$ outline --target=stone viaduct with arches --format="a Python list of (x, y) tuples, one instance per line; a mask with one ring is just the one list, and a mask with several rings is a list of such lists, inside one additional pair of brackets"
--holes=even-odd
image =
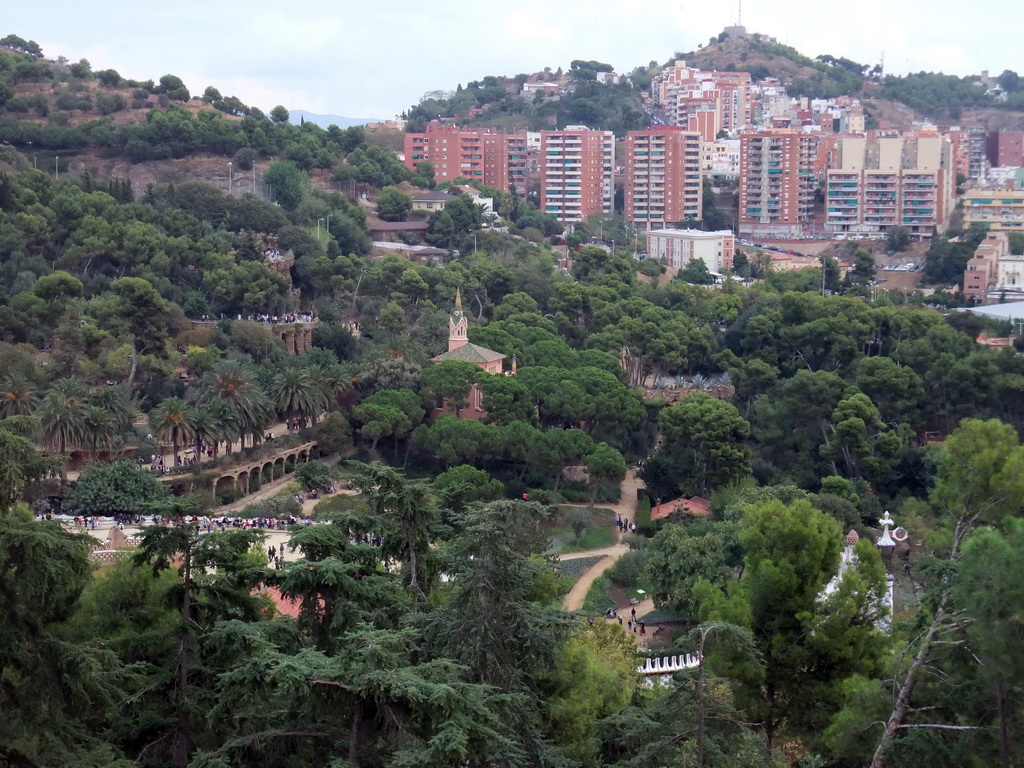
[[(257, 478), (260, 486), (281, 478), (298, 464), (308, 461), (315, 455), (317, 444), (314, 440), (273, 454), (228, 468), (217, 468), (209, 474), (216, 476), (211, 488), (215, 495), (230, 490), (239, 491), (243, 496), (255, 490), (252, 483)], [(159, 479), (169, 485), (184, 485), (193, 482), (193, 476), (189, 474), (164, 476)]]
[[(276, 338), (280, 338), (284, 345), (287, 353), (293, 355), (301, 355), (309, 352), (313, 345), (313, 334), (318, 321), (314, 320), (309, 322), (281, 323), (266, 324)], [(213, 328), (219, 323), (212, 321), (191, 320), (192, 329)]]

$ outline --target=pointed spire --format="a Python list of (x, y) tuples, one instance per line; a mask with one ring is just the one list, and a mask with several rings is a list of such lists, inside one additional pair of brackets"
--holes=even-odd
[(455, 314), (459, 315), (463, 315), (463, 310), (461, 296), (461, 289), (457, 288), (455, 300)]

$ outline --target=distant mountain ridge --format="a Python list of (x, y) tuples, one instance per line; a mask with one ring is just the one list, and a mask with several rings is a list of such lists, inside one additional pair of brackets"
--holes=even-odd
[(373, 122), (384, 122), (377, 118), (356, 118), (330, 114), (318, 114), (299, 109), (289, 110), (289, 119), (291, 123), (297, 124), (303, 121), (311, 122), (325, 129), (333, 124), (341, 128), (362, 125)]

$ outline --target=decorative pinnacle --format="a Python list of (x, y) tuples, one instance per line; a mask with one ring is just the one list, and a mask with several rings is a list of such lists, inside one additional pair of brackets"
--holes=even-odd
[(890, 535), (890, 527), (894, 525), (894, 522), (887, 510), (880, 522), (883, 527), (883, 531), (876, 543), (878, 547), (895, 547), (896, 543)]

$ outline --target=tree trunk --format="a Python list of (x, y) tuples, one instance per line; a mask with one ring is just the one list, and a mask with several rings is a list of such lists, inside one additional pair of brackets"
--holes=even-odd
[(63, 432), (60, 437), (61, 472), (61, 484), (62, 488), (67, 483), (66, 454), (66, 439)]
[(403, 522), (407, 541), (407, 546), (409, 553), (410, 587), (413, 593), (414, 599), (414, 605), (419, 602), (422, 592), (419, 585), (418, 559), (413, 528), (409, 521)]
[(348, 756), (349, 763), (356, 768), (360, 766), (359, 754), (360, 738), (360, 733), (364, 716), (365, 705), (363, 698), (357, 699), (350, 729)]
[(132, 336), (130, 348), (130, 362), (131, 360), (130, 371), (128, 380), (129, 390), (133, 387), (138, 367), (139, 357), (136, 338)]
[(896, 701), (873, 757), (870, 768), (886, 768), (886, 751), (897, 733), (910, 709), (911, 699), (920, 671), (924, 666), (933, 641), (938, 632), (945, 615), (945, 599), (943, 598), (936, 613), (934, 620), (925, 637), (901, 687)]
[(1011, 715), (1007, 710), (1008, 687), (1004, 679), (1000, 679), (996, 686), (997, 711), (998, 717), (1000, 764), (1001, 768), (1010, 768), (1010, 754), (1009, 721)]
[(180, 465), (179, 446), (176, 431), (172, 438), (173, 464), (176, 468)]
[(172, 745), (172, 763), (177, 766), (187, 766), (192, 746), (192, 739), (188, 713), (188, 701), (190, 650), (190, 636), (189, 625), (191, 621), (191, 568), (190, 539), (186, 537), (185, 551), (183, 553), (184, 566), (183, 583), (183, 598), (181, 608), (181, 637), (179, 646), (177, 696), (176, 704), (177, 724)]

